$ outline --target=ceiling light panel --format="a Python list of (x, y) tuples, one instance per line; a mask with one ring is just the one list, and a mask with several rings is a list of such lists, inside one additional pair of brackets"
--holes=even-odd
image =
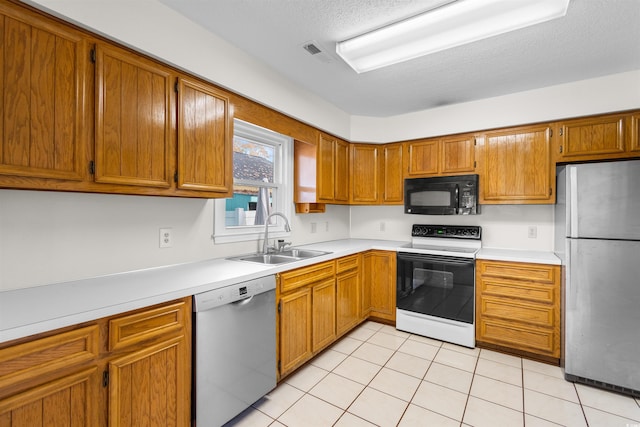
[(336, 44), (336, 51), (357, 73), (362, 73), (494, 36), (561, 17), (567, 13), (569, 0), (461, 0)]

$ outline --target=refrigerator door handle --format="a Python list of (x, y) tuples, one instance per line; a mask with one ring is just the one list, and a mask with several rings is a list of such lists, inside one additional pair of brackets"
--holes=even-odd
[(567, 169), (568, 175), (567, 182), (569, 183), (567, 207), (569, 225), (568, 229), (569, 237), (578, 237), (578, 187), (578, 181), (577, 177), (578, 173), (578, 168), (574, 166), (569, 166)]

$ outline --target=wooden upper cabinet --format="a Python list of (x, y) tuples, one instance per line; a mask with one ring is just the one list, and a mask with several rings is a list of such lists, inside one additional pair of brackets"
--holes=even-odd
[(348, 203), (349, 199), (349, 154), (349, 145), (347, 142), (340, 140), (336, 140), (335, 151), (335, 169), (334, 198), (336, 202)]
[(96, 115), (95, 180), (102, 183), (157, 187), (170, 187), (172, 175), (169, 162), (173, 140), (172, 123), (172, 107), (173, 77), (170, 70), (158, 64), (111, 45), (97, 44), (96, 49)]
[(383, 187), (382, 204), (403, 204), (404, 194), (403, 153), (403, 147), (401, 143), (385, 144), (383, 148)]
[(351, 144), (351, 181), (350, 202), (356, 204), (378, 204), (380, 195), (381, 175), (381, 165), (379, 152), (382, 146), (374, 144)]
[(481, 139), (482, 151), (482, 166), (480, 175), (480, 198), (482, 203), (489, 204), (543, 204), (554, 203), (555, 171), (551, 164), (550, 141), (550, 128), (545, 125), (509, 129), (485, 133)]
[(317, 198), (319, 202), (330, 202), (334, 201), (335, 173), (334, 152), (335, 148), (335, 138), (329, 136), (324, 134), (320, 133), (318, 138), (317, 157), (318, 166), (317, 169)]
[(0, 88), (0, 175), (61, 179), (79, 181), (83, 179), (85, 167), (84, 152), (87, 136), (83, 126), (85, 107), (88, 52), (86, 42), (82, 35), (74, 30), (7, 2), (1, 2), (0, 7)]
[(464, 173), (466, 174), (475, 172), (475, 138), (472, 136), (460, 136), (458, 137), (445, 138), (441, 140), (441, 155), (440, 174), (451, 175)]
[(443, 175), (456, 175), (474, 173), (475, 169), (475, 139), (474, 135), (460, 135), (458, 136), (412, 141), (405, 143), (406, 149), (405, 171), (408, 177), (413, 177)]
[(625, 150), (625, 117), (620, 115), (605, 116), (566, 121), (558, 124), (558, 136), (557, 157), (558, 161), (571, 161), (586, 160), (609, 159), (624, 156)]
[(640, 151), (640, 113), (635, 113), (630, 118), (631, 122), (630, 143), (629, 147), (629, 151), (636, 153)]
[(439, 158), (439, 140), (435, 139), (428, 139), (430, 140), (415, 141), (406, 143), (407, 150), (406, 157), (407, 165), (405, 169), (409, 177), (415, 176), (432, 175), (438, 174)]
[(317, 201), (327, 203), (348, 203), (349, 163), (349, 144), (336, 138), (320, 132), (318, 140), (318, 149), (317, 182), (318, 186)]
[(233, 183), (233, 161), (230, 108), (228, 96), (211, 86), (181, 77), (178, 81), (178, 177), (177, 186), (181, 189), (217, 192), (231, 195)]

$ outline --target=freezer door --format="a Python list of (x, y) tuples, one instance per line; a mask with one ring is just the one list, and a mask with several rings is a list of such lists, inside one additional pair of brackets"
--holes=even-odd
[(640, 343), (640, 242), (569, 239), (568, 244), (569, 258), (565, 306), (565, 373), (640, 391), (640, 358), (638, 352)]
[(567, 192), (566, 199), (569, 224), (568, 230), (569, 237), (580, 238), (594, 238), (640, 240), (640, 184), (640, 160), (574, 165), (567, 167)]

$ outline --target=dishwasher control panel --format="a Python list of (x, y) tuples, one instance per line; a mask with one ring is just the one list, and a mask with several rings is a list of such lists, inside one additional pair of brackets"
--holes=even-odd
[(193, 311), (196, 312), (210, 309), (219, 306), (250, 298), (255, 295), (275, 289), (275, 276), (268, 276), (239, 283), (202, 293), (194, 296)]

